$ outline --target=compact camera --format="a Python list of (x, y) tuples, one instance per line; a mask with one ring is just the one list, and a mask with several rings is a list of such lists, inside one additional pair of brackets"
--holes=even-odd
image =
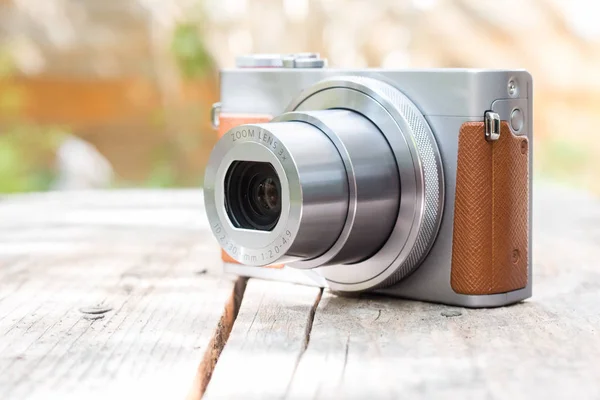
[(400, 70), (375, 69), (347, 70), (328, 69), (317, 53), (278, 55), (254, 55), (239, 57), (236, 68), (220, 72), (220, 103), (213, 105), (213, 122), (222, 136), (211, 153), (204, 181), (205, 206), (211, 228), (223, 251), (226, 271), (245, 276), (313, 284), (341, 293), (371, 291), (400, 297), (470, 307), (494, 307), (517, 302), (531, 296), (531, 275), (532, 77), (525, 70), (446, 69)]

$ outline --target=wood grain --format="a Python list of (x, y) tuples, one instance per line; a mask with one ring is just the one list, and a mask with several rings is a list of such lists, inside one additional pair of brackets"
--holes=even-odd
[[(212, 366), (201, 365), (204, 355), (212, 348), (215, 335), (227, 327), (222, 325), (225, 310), (234, 310), (234, 281), (221, 275), (219, 252), (207, 228), (201, 207), (202, 197), (199, 192), (140, 192), (98, 193), (90, 192), (9, 197), (0, 202), (0, 370), (0, 398), (105, 398), (110, 397), (183, 398), (189, 393), (191, 398), (199, 398), (204, 377)], [(105, 308), (106, 312), (93, 315), (94, 308)]]
[(600, 398), (600, 201), (581, 193), (545, 185), (534, 189), (534, 297), (524, 303), (498, 309), (474, 310), (368, 295), (358, 298), (340, 297), (313, 287), (278, 282), (234, 280), (221, 274), (218, 246), (210, 234), (201, 208), (202, 195), (195, 191), (131, 191), (41, 194), (0, 198), (0, 399), (178, 398), (199, 399), (203, 392), (206, 399), (432, 398), (591, 399)]
[(360, 299), (341, 298), (325, 293), (316, 313), (308, 347), (300, 362), (287, 398), (295, 399), (312, 398), (357, 398), (449, 398), (509, 398), (513, 399), (552, 398), (598, 398), (600, 393), (600, 208), (596, 199), (553, 188), (543, 188), (536, 192), (534, 211), (534, 298), (510, 307), (474, 310), (378, 297), (367, 297)]
[(299, 359), (306, 348), (315, 308), (321, 296), (321, 289), (312, 287), (268, 281), (250, 280), (246, 289), (239, 313), (228, 341), (220, 357), (205, 395), (204, 399), (251, 399), (280, 398), (285, 394), (293, 376)]

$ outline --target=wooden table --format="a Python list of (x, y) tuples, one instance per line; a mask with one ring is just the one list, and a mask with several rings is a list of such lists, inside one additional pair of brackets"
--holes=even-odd
[(534, 297), (523, 303), (499, 309), (474, 310), (374, 296), (344, 299), (317, 288), (283, 283), (241, 279), (221, 274), (218, 248), (208, 229), (200, 191), (124, 191), (20, 195), (0, 199), (0, 399), (181, 398), (233, 399), (306, 398), (449, 398), (453, 399), (506, 398), (600, 398), (600, 202), (579, 193), (547, 185), (536, 188), (534, 195)]

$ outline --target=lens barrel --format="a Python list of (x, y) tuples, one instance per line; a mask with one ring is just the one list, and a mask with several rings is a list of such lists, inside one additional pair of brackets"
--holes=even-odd
[(329, 79), (315, 84), (294, 101), (286, 112), (268, 123), (237, 126), (226, 133), (214, 148), (207, 167), (205, 181), (205, 204), (211, 227), (224, 250), (240, 263), (257, 266), (286, 263), (295, 268), (318, 268), (333, 289), (344, 291), (356, 291), (392, 284), (415, 269), (431, 247), (440, 224), (443, 205), (443, 176), (440, 156), (431, 130), (417, 108), (401, 93), (390, 85), (370, 78), (343, 77)]
[(384, 136), (373, 123), (363, 116), (353, 111), (338, 109), (330, 110), (287, 113), (275, 119), (279, 121), (303, 121), (319, 128), (325, 136), (335, 144), (343, 161), (349, 188), (349, 201), (344, 228), (337, 240), (326, 253), (310, 260), (300, 260), (293, 265), (297, 268), (310, 268), (338, 264), (351, 264), (369, 258), (386, 242), (396, 221), (400, 202), (400, 185), (397, 165), (392, 151)]

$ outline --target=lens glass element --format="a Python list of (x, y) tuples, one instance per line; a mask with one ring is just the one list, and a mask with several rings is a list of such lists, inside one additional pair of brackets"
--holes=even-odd
[(281, 187), (279, 178), (273, 166), (267, 162), (241, 161), (234, 161), (229, 168), (225, 177), (225, 206), (229, 219), (235, 227), (240, 228), (254, 230), (271, 231), (276, 225), (281, 215)]

